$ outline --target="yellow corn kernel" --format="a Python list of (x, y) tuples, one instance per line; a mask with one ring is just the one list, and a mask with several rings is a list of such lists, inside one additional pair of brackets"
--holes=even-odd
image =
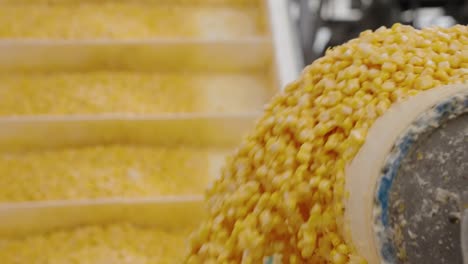
[(305, 142), (307, 143), (302, 144), (297, 155), (297, 160), (302, 163), (308, 163), (312, 156), (312, 151), (313, 145), (309, 142)]
[(336, 247), (341, 244), (341, 240), (339, 236), (335, 233), (328, 233), (327, 235), (330, 239), (330, 240), (334, 247)]
[(396, 88), (396, 84), (392, 81), (385, 81), (382, 85), (382, 90), (386, 92), (391, 92), (395, 90)]
[(424, 75), (416, 79), (415, 83), (416, 89), (418, 89), (425, 90), (430, 88), (434, 86), (433, 78), (432, 77), (428, 75)]
[(343, 264), (347, 263), (348, 260), (346, 256), (345, 255), (338, 252), (334, 250), (332, 250), (330, 254), (331, 263), (336, 264)]
[(407, 92), (403, 89), (399, 88), (397, 89), (391, 93), (390, 98), (392, 101), (393, 102), (397, 102), (402, 100), (407, 96)]
[(359, 81), (358, 79), (349, 79), (346, 84), (342, 91), (347, 95), (351, 95), (355, 93), (355, 92), (359, 90), (360, 86)]
[(320, 182), (320, 177), (315, 176), (313, 177), (309, 180), (310, 187), (311, 186), (313, 188), (319, 187), (318, 186)]
[(384, 114), (383, 113), (391, 106), (391, 103), (389, 99), (384, 99), (378, 103), (376, 107), (377, 112), (379, 116)]
[(397, 82), (400, 82), (404, 80), (405, 78), (405, 73), (400, 71), (397, 72), (396, 71), (393, 75), (393, 79)]
[(292, 264), (299, 264), (301, 263), (298, 256), (296, 255), (291, 255), (289, 258), (289, 263)]
[(323, 192), (328, 192), (331, 186), (331, 182), (330, 181), (326, 179), (321, 179), (323, 180), (320, 180), (318, 187), (319, 190)]
[(438, 70), (434, 73), (434, 76), (435, 78), (444, 82), (445, 82), (449, 79), (449, 75), (444, 71)]
[(318, 203), (317, 203), (311, 208), (310, 213), (311, 214), (320, 214), (322, 211), (322, 206)]
[(324, 146), (324, 149), (327, 150), (331, 150), (335, 149), (344, 138), (345, 137), (341, 134), (339, 134), (337, 133), (330, 136), (327, 140)]
[(321, 123), (317, 124), (314, 129), (314, 133), (318, 136), (322, 136), (326, 134), (331, 131), (331, 130), (337, 126), (336, 121), (332, 120), (330, 120), (325, 123)]
[(314, 249), (315, 251), (316, 245), (317, 235), (316, 233), (312, 231), (313, 232), (305, 232), (304, 235), (302, 242), (303, 240), (303, 245), (302, 249), (301, 254), (303, 258), (307, 258), (311, 256), (312, 256)]
[(359, 144), (364, 142), (365, 141), (365, 137), (367, 133), (367, 129), (363, 128), (358, 129), (358, 128), (354, 129), (350, 132), (350, 139), (354, 140), (355, 142)]
[(336, 248), (338, 252), (344, 255), (348, 254), (349, 253), (349, 249), (348, 246), (345, 245), (345, 244), (341, 244), (336, 247)]
[(341, 100), (343, 96), (341, 92), (339, 91), (331, 91), (322, 99), (321, 104), (327, 107), (333, 106), (337, 104)]
[(409, 61), (410, 64), (415, 65), (422, 65), (424, 64), (424, 60), (422, 58), (415, 56), (413, 57), (411, 57)]
[(396, 71), (397, 70), (397, 66), (394, 63), (390, 62), (385, 62), (382, 66), (382, 70), (385, 71), (389, 72), (391, 73)]

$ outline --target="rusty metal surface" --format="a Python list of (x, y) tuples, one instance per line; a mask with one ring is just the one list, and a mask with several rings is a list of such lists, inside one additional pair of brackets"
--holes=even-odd
[(421, 135), (402, 162), (390, 192), (390, 224), (393, 230), (393, 241), (397, 247), (398, 263), (405, 264), (437, 263), (444, 264), (463, 264), (460, 239), (461, 227), (460, 223), (462, 212), (460, 196), (464, 190), (468, 189), (468, 114), (464, 114), (425, 134)]

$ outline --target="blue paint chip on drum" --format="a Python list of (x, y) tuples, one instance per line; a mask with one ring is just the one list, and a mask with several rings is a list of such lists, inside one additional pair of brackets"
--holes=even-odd
[(273, 264), (273, 256), (271, 256), (267, 257), (267, 258), (264, 262), (264, 264)]

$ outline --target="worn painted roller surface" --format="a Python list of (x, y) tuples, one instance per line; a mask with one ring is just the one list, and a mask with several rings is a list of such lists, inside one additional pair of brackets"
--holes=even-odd
[(468, 113), (452, 120), (444, 122), (443, 126), (420, 135), (418, 140), (413, 145), (401, 164), (391, 190), (390, 206), (390, 224), (395, 231), (394, 240), (399, 258), (398, 263), (431, 263), (435, 260), (439, 263), (462, 264), (462, 259), (460, 241), (460, 225), (461, 211), (460, 196), (464, 189), (468, 189), (468, 151)]

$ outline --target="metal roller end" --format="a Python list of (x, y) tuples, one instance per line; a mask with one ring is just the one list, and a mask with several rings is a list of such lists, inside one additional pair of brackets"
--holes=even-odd
[[(462, 254), (466, 249), (461, 250), (460, 232), (464, 240), (468, 230), (464, 230), (462, 219), (463, 212), (461, 200), (462, 193), (467, 187), (468, 151), (468, 113), (454, 119), (444, 121), (440, 127), (428, 131), (418, 136), (417, 140), (409, 147), (408, 152), (401, 161), (390, 192), (389, 223), (393, 232), (392, 237), (398, 259), (396, 263), (445, 263), (449, 264), (466, 263), (462, 259)], [(467, 221), (465, 215), (463, 221)]]

